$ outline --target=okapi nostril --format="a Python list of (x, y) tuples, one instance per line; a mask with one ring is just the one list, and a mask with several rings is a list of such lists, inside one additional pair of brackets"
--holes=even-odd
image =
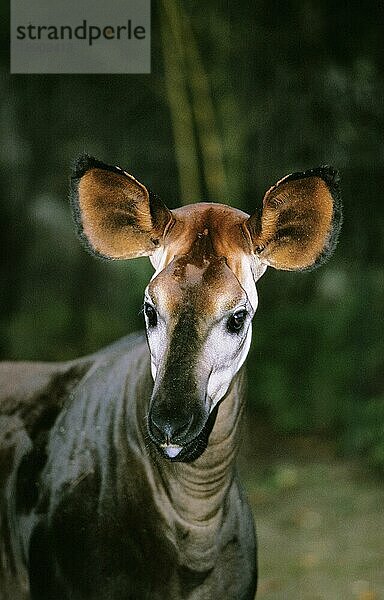
[(152, 436), (157, 442), (170, 444), (175, 443), (185, 443), (185, 439), (190, 431), (194, 420), (193, 414), (186, 419), (174, 417), (164, 416), (157, 414), (150, 414), (148, 421), (149, 431)]
[(192, 414), (189, 419), (183, 423), (181, 424), (176, 422), (172, 427), (173, 431), (171, 432), (170, 439), (173, 441), (178, 441), (180, 437), (183, 437), (187, 435), (190, 430), (192, 425), (194, 421), (194, 418)]

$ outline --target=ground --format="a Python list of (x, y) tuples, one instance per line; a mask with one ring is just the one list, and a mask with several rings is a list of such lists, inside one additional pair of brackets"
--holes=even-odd
[(240, 471), (253, 511), (257, 528), (259, 548), (259, 588), (256, 600), (384, 600), (384, 485), (374, 474), (367, 472), (363, 464), (338, 457), (332, 443), (313, 438), (274, 436), (269, 427), (248, 427), (240, 464)]

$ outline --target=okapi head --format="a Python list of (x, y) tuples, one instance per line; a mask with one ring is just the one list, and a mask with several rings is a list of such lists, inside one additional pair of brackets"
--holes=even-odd
[(156, 271), (145, 291), (144, 310), (154, 386), (148, 412), (148, 431), (152, 440), (164, 456), (172, 460), (189, 461), (198, 457), (205, 449), (217, 406), (229, 390), (233, 378), (245, 361), (251, 341), (251, 322), (258, 304), (256, 283), (268, 266), (278, 269), (298, 271), (314, 268), (324, 262), (334, 250), (341, 222), (337, 171), (327, 166), (285, 176), (266, 192), (261, 209), (257, 209), (252, 216), (234, 208), (217, 203), (197, 203), (170, 211), (149, 189), (118, 167), (108, 166), (84, 154), (77, 160), (72, 178), (72, 205), (80, 236), (93, 254), (110, 259), (129, 259), (148, 255)]

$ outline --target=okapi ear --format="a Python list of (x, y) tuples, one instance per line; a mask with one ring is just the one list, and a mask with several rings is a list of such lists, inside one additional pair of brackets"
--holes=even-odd
[(264, 197), (262, 211), (251, 216), (245, 224), (251, 237), (254, 252), (265, 265), (284, 270), (301, 270), (315, 268), (329, 258), (335, 249), (342, 219), (338, 172), (330, 166), (324, 166), (299, 173), (288, 175), (268, 190)]
[(96, 255), (111, 259), (127, 259), (150, 255), (160, 246), (164, 230), (173, 218), (171, 213), (157, 197), (133, 177), (118, 167), (107, 165), (87, 155), (81, 155), (75, 162), (71, 178), (71, 202), (74, 218), (81, 238), (89, 250)]

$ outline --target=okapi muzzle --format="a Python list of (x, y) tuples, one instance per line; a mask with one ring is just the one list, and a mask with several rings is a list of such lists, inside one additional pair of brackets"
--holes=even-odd
[(209, 408), (207, 404), (207, 392), (208, 374), (201, 363), (199, 346), (201, 340), (194, 317), (187, 312), (180, 312), (170, 335), (170, 341), (158, 368), (148, 414), (148, 431), (153, 442), (171, 459), (190, 457), (191, 444), (195, 447), (209, 415)]

